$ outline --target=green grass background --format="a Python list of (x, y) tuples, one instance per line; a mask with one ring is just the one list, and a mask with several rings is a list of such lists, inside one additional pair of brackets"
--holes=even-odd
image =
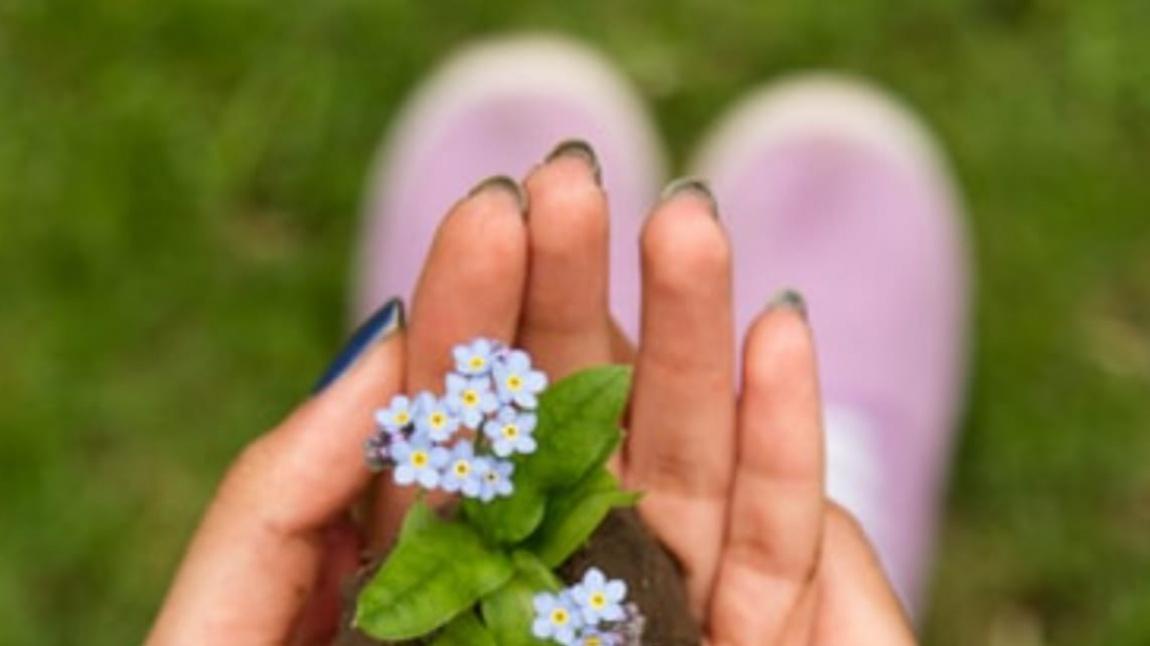
[(472, 37), (521, 28), (548, 28), (583, 37), (612, 56), (647, 96), (677, 160), (724, 105), (754, 85), (794, 70), (829, 67), (869, 76), (921, 111), (950, 151), (966, 195), (977, 252), (978, 288), (972, 398), (957, 461), (924, 637), (934, 644), (1141, 644), (1150, 640), (1150, 44), (1150, 2), (1014, 0), (816, 3), (812, 2), (596, 1), (555, 4), (410, 2), (351, 0), (256, 2), (252, 0), (2, 0), (0, 18), (0, 643), (122, 645), (140, 640), (196, 518), (230, 456), (301, 397), (343, 335), (349, 261), (365, 174), (378, 137), (407, 91), (449, 50)]

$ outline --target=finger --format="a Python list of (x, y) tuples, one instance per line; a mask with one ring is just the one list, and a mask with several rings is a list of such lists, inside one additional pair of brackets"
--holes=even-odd
[(371, 480), (362, 455), (362, 442), (373, 432), (371, 412), (401, 387), (403, 372), (402, 306), (395, 300), (373, 331), (370, 345), (333, 383), (294, 412), (279, 427), (249, 445), (231, 467), (193, 539), (150, 636), (148, 644), (285, 643), (317, 581), (317, 572), (323, 556), (325, 528), (341, 515)]
[(530, 205), (528, 218), (529, 268), (519, 342), (553, 378), (559, 378), (579, 368), (612, 361), (612, 335), (608, 307), (608, 214), (606, 197), (600, 183), (600, 171), (594, 152), (585, 142), (572, 140), (560, 144), (545, 161), (531, 172), (525, 183)]
[(819, 393), (811, 336), (797, 297), (789, 293), (754, 322), (746, 338), (743, 366), (743, 392), (740, 398), (738, 452), (726, 540), (711, 615), (714, 633), (720, 644), (746, 645), (778, 642), (803, 593), (811, 586), (821, 540), (823, 509), (823, 456)]
[[(480, 183), (472, 194), (453, 207), (438, 229), (413, 297), (408, 335), (408, 360), (407, 392), (413, 394), (421, 390), (442, 394), (444, 374), (452, 368), (452, 346), (480, 336), (511, 343), (520, 313), (526, 271), (527, 241), (523, 212), (525, 199), (517, 183), (505, 177), (495, 177)], [(416, 494), (413, 488), (396, 486), (382, 478), (372, 513), (370, 544), (377, 548), (387, 544), (401, 523), (402, 517)]]
[(830, 504), (826, 518), (821, 561), (819, 572), (820, 602), (813, 643), (830, 645), (846, 643), (902, 645), (916, 643), (912, 628), (861, 527), (849, 514), (836, 505)]
[(730, 257), (729, 244), (714, 214), (714, 203), (706, 187), (694, 181), (673, 184), (646, 224), (642, 236), (643, 289), (640, 345), (636, 361), (636, 375), (630, 414), (631, 430), (625, 458), (625, 477), (631, 487), (646, 492), (639, 508), (645, 521), (679, 560), (685, 575), (693, 610), (701, 616), (709, 596), (720, 548), (733, 465), (734, 415)]
[(326, 528), (323, 538), (323, 556), (315, 585), (306, 605), (300, 614), (292, 641), (293, 646), (329, 646), (338, 633), (340, 618), (344, 610), (343, 587), (360, 568), (363, 543), (361, 534), (349, 517), (336, 521)]

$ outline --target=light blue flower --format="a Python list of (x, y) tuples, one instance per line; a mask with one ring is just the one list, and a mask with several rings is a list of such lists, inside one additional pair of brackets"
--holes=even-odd
[(434, 445), (424, 438), (417, 438), (410, 441), (399, 441), (392, 444), (390, 454), (396, 465), (393, 475), (394, 481), (402, 486), (416, 483), (429, 490), (437, 488), (441, 481), (440, 469), (448, 462), (449, 454), (445, 448)]
[(519, 350), (512, 350), (496, 362), (492, 369), (500, 399), (506, 403), (514, 403), (523, 408), (532, 409), (537, 406), (537, 396), (547, 385), (547, 377), (542, 371), (532, 369), (530, 356), (526, 352)]
[(575, 646), (581, 622), (579, 614), (567, 596), (548, 593), (539, 593), (534, 596), (533, 601), (535, 616), (532, 626), (532, 634), (539, 639), (551, 639), (566, 646)]
[(500, 348), (499, 344), (488, 339), (478, 338), (468, 343), (458, 345), (453, 348), (453, 356), (456, 366), (456, 371), (463, 375), (476, 377), (485, 375), (489, 373)]
[(447, 393), (445, 399), (450, 409), (457, 415), (464, 426), (473, 429), (478, 429), (486, 415), (495, 411), (499, 405), (498, 399), (492, 390), (490, 379), (485, 377), (475, 378), (467, 378), (458, 374), (449, 373), (446, 378), (446, 387)]
[(443, 473), (441, 484), (443, 490), (454, 493), (460, 492), (467, 497), (478, 497), (481, 490), (481, 476), (480, 469), (486, 466), (481, 463), (477, 465), (477, 459), (474, 453), (474, 444), (469, 440), (464, 440), (459, 442), (451, 449), (448, 461)]
[(589, 625), (596, 625), (603, 621), (611, 622), (623, 620), (626, 615), (622, 606), (626, 593), (626, 584), (621, 580), (608, 580), (602, 571), (593, 567), (586, 572), (582, 581), (571, 588), (571, 595), (577, 604), (584, 622)]
[(526, 454), (533, 453), (538, 447), (533, 435), (537, 420), (536, 415), (530, 412), (521, 412), (510, 406), (503, 406), (495, 416), (484, 424), (484, 433), (491, 440), (494, 453), (501, 457), (507, 457), (516, 452)]
[(375, 418), (379, 426), (390, 434), (397, 434), (412, 423), (414, 419), (414, 413), (411, 400), (403, 395), (395, 395), (386, 408), (378, 409), (375, 413)]
[(488, 502), (499, 496), (509, 496), (514, 491), (511, 477), (514, 471), (514, 465), (510, 462), (483, 457), (475, 458), (475, 467), (479, 476), (480, 486), (478, 497), (484, 502)]
[(445, 401), (428, 392), (422, 392), (416, 399), (414, 409), (416, 431), (435, 442), (444, 442), (451, 438), (459, 427), (459, 419), (453, 414)]

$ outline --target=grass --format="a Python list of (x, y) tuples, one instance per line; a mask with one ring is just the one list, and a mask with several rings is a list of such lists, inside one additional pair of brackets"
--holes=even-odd
[(1150, 71), (1150, 5), (1139, 2), (1026, 0), (819, 3), (589, 2), (537, 7), (503, 0), (468, 7), (372, 0), (260, 3), (253, 0), (80, 1), (8, 0), (0, 8), (0, 482), (5, 491), (0, 523), (0, 623), (7, 644), (117, 644), (139, 642), (199, 512), (230, 455), (299, 399), (342, 335), (350, 251), (364, 178), (378, 136), (407, 91), (448, 49), (474, 36), (521, 28), (550, 28), (583, 37), (610, 54), (645, 92), (677, 159), (724, 105), (756, 83), (799, 69), (831, 68), (857, 72), (898, 93), (925, 115), (949, 149), (966, 194), (978, 260), (977, 340), (970, 407), (957, 461), (924, 637), (934, 644), (1138, 644), (1150, 633), (1150, 221)]

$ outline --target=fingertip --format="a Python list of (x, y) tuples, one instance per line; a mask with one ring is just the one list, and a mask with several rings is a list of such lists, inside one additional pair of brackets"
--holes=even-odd
[(560, 144), (540, 165), (533, 169), (525, 181), (531, 204), (528, 220), (529, 269), (519, 336), (522, 345), (532, 351), (539, 365), (558, 377), (591, 363), (607, 362), (611, 355), (608, 303), (609, 259), (609, 217), (606, 197), (598, 181), (598, 164), (590, 147), (583, 142), (573, 141)]
[(587, 141), (580, 139), (568, 139), (559, 143), (545, 158), (545, 164), (555, 164), (566, 159), (574, 159), (580, 161), (594, 183), (598, 186), (602, 187), (602, 170), (597, 155), (592, 147)]
[(761, 384), (769, 388), (772, 384), (800, 377), (811, 383), (817, 382), (817, 369), (812, 332), (807, 322), (805, 306), (797, 292), (788, 290), (775, 297), (753, 321), (747, 333), (744, 348), (744, 381), (749, 384)]
[(693, 190), (680, 190), (662, 201), (649, 216), (641, 231), (641, 249), (645, 270), (645, 279), (649, 279), (651, 287), (672, 290), (676, 292), (713, 289), (716, 279), (729, 280), (731, 249), (727, 237), (715, 215), (710, 198)]
[(530, 197), (529, 226), (532, 249), (559, 258), (601, 249), (600, 253), (606, 253), (609, 219), (605, 195), (595, 179), (596, 168), (582, 155), (565, 154), (554, 157), (532, 170), (524, 183)]
[[(509, 274), (521, 271), (526, 258), (526, 228), (524, 215), (528, 198), (517, 183), (503, 175), (482, 182), (467, 198), (456, 205), (440, 225), (427, 267), (433, 267), (435, 262), (450, 258), (475, 265), (471, 270), (498, 272)], [(498, 277), (482, 273), (474, 277), (478, 282)]]
[(528, 209), (528, 197), (522, 186), (511, 177), (504, 175), (495, 175), (482, 180), (474, 186), (460, 205), (463, 210), (474, 209), (482, 210), (493, 205), (500, 211), (507, 211), (509, 206), (511, 212), (517, 213), (521, 217), (525, 216)]
[(411, 310), (411, 345), (421, 351), (420, 363), (415, 371), (416, 387), (424, 387), (428, 379), (448, 364), (450, 345), (475, 336), (488, 336), (508, 341), (518, 315), (527, 262), (527, 234), (525, 221), (520, 212), (520, 201), (513, 188), (518, 186), (503, 177), (483, 182), (465, 199), (456, 204), (440, 225), (416, 289)]
[(401, 318), (396, 326), (386, 334), (379, 337), (347, 371), (324, 390), (315, 395), (314, 400), (300, 411), (316, 409), (318, 415), (343, 415), (352, 408), (361, 409), (365, 406), (372, 406), (395, 393), (401, 388), (404, 376), (406, 327)]
[(712, 217), (718, 218), (718, 207), (716, 198), (707, 181), (698, 177), (687, 176), (676, 179), (666, 185), (660, 195), (660, 202), (665, 204), (686, 199), (698, 201)]
[(807, 518), (821, 518), (821, 509), (816, 513), (813, 506), (822, 505), (825, 464), (821, 398), (814, 347), (810, 329), (802, 313), (791, 301), (782, 302), (775, 298), (752, 322), (744, 341), (742, 368), (743, 375), (740, 405), (740, 464), (748, 470), (766, 474), (775, 481), (802, 487), (807, 493)]

